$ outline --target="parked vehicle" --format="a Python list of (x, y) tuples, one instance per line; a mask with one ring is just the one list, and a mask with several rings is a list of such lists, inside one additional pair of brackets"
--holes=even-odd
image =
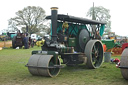
[(31, 34), (31, 39), (32, 39), (35, 40), (33, 39), (37, 40), (38, 38), (37, 39), (37, 34)]
[(12, 42), (12, 46), (13, 48), (25, 46), (26, 50), (27, 49), (30, 47), (31, 43), (31, 39), (28, 35), (27, 33), (20, 33), (20, 31), (18, 31), (16, 36), (13, 37)]

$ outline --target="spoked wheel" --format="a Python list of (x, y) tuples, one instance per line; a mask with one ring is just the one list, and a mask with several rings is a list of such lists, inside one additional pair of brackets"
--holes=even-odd
[(123, 77), (123, 78), (128, 80), (128, 48), (125, 48), (121, 56), (120, 67), (121, 73)]
[(90, 40), (86, 45), (85, 50), (85, 54), (87, 57), (87, 64), (88, 68), (92, 68), (91, 69), (95, 68), (99, 68), (101, 66), (103, 59), (103, 49), (101, 41), (97, 40)]
[(29, 72), (33, 75), (38, 75), (45, 76), (54, 77), (58, 75), (60, 71), (60, 68), (56, 67), (60, 65), (60, 62), (58, 58), (57, 57), (57, 61), (55, 61), (55, 57), (52, 56), (54, 55), (39, 55), (35, 54), (37, 55), (32, 55), (29, 60), (27, 65), (26, 65), (28, 68)]

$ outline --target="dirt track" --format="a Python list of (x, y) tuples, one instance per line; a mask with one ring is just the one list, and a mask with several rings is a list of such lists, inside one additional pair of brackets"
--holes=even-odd
[(0, 42), (0, 47), (5, 47), (3, 46), (7, 47), (11, 47), (12, 45), (12, 41), (5, 41), (5, 44), (4, 42)]

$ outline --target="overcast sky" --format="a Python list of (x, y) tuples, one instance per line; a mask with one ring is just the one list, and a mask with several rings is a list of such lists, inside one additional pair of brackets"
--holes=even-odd
[(4, 29), (8, 29), (8, 20), (16, 16), (15, 13), (16, 12), (19, 10), (21, 10), (25, 7), (30, 6), (39, 6), (43, 8), (45, 10), (46, 14), (46, 15), (50, 15), (51, 10), (49, 9), (52, 7), (58, 7), (58, 13), (63, 14), (67, 14), (79, 17), (86, 17), (86, 14), (89, 9), (93, 4), (94, 1), (96, 7), (97, 6), (102, 6), (110, 10), (111, 20), (112, 24), (111, 22), (112, 31), (119, 35), (126, 36), (128, 36), (128, 25), (127, 27), (128, 21), (127, 22), (128, 18), (128, 1), (126, 0), (1, 0), (0, 7), (0, 30)]

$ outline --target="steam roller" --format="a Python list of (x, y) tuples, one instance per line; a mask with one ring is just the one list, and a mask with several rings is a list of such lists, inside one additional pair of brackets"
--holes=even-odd
[[(100, 33), (99, 37), (102, 36), (104, 28), (106, 23), (93, 20), (88, 20), (90, 19), (76, 17), (62, 14), (57, 14), (57, 7), (52, 7), (51, 10), (51, 15), (46, 17), (46, 19), (51, 20), (51, 38), (45, 37), (44, 36), (45, 41), (43, 46), (41, 46), (41, 50), (33, 51), (32, 50), (32, 55), (26, 65), (26, 68), (27, 66), (29, 71), (32, 75), (36, 75), (45, 76), (54, 77), (58, 75), (60, 71), (60, 69), (64, 67), (64, 65), (61, 65), (61, 63), (66, 65), (67, 66), (73, 66), (81, 64), (86, 65), (89, 69), (93, 69), (98, 68), (102, 65), (103, 57), (103, 51), (102, 42), (98, 39), (97, 38), (96, 32), (99, 31)], [(61, 58), (61, 62), (60, 60)]]
[(128, 48), (125, 48), (121, 56), (120, 65), (119, 67), (121, 71), (121, 73), (124, 79), (128, 80)]

